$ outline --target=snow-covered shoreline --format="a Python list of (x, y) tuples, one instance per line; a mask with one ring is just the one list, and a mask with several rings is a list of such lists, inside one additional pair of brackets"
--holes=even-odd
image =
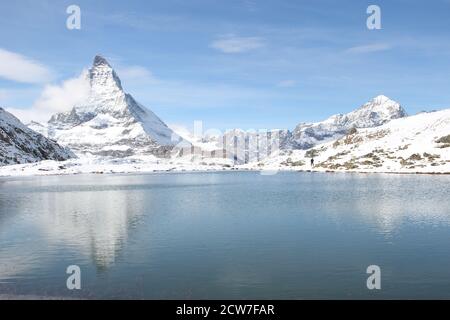
[(29, 164), (23, 164), (0, 167), (0, 178), (5, 178), (43, 176), (59, 176), (89, 174), (150, 174), (173, 173), (203, 173), (226, 172), (259, 172), (263, 175), (273, 175), (278, 173), (291, 172), (334, 173), (373, 174), (409, 174), (432, 175), (450, 175), (450, 165), (438, 170), (432, 167), (416, 169), (386, 170), (385, 168), (361, 169), (339, 169), (333, 170), (320, 167), (311, 168), (279, 167), (272, 167), (268, 166), (263, 169), (259, 168), (255, 165), (238, 165), (234, 166), (220, 165), (211, 165), (187, 164), (175, 166), (172, 164), (141, 164), (133, 166), (126, 164), (87, 164), (71, 160), (63, 162), (49, 161), (45, 161)]

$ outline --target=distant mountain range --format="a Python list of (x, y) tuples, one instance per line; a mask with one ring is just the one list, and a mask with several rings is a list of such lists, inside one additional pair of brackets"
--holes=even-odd
[[(294, 130), (271, 130), (267, 132), (249, 132), (238, 129), (227, 131), (222, 135), (195, 137), (185, 132), (175, 132), (151, 111), (140, 104), (129, 94), (124, 92), (119, 77), (105, 58), (97, 55), (85, 76), (89, 89), (89, 94), (69, 111), (53, 115), (47, 123), (31, 122), (27, 127), (12, 115), (0, 108), (0, 165), (16, 164), (49, 160), (62, 161), (76, 157), (80, 159), (95, 158), (98, 163), (104, 163), (108, 159), (124, 159), (117, 162), (125, 163), (132, 162), (136, 170), (138, 162), (172, 165), (177, 169), (177, 161), (201, 166), (208, 162), (213, 165), (229, 167), (240, 166), (248, 168), (275, 167), (285, 169), (295, 167), (303, 168), (312, 156), (316, 161), (316, 170), (350, 170), (361, 168), (376, 170), (390, 163), (389, 168), (406, 169), (416, 169), (434, 167), (443, 170), (448, 166), (450, 144), (447, 140), (450, 133), (450, 110), (421, 114), (409, 117), (400, 104), (383, 95), (378, 96), (349, 113), (334, 115), (321, 122), (298, 124)], [(405, 150), (412, 150), (423, 158), (436, 160), (419, 164), (407, 155)], [(180, 146), (194, 152), (194, 155), (178, 151)], [(376, 155), (372, 160), (364, 158), (367, 154)], [(385, 157), (383, 161), (376, 160)], [(378, 150), (383, 149), (386, 154)]]
[[(239, 129), (230, 130), (226, 132), (221, 136), (210, 136), (189, 140), (195, 145), (201, 148), (214, 149), (220, 150), (225, 146), (226, 149), (236, 153), (237, 161), (241, 163), (246, 162), (245, 155), (249, 158), (259, 160), (265, 157), (275, 150), (302, 150), (309, 149), (317, 145), (338, 139), (344, 136), (352, 129), (370, 128), (382, 125), (394, 119), (402, 118), (407, 116), (406, 111), (396, 102), (383, 95), (379, 95), (350, 113), (334, 115), (323, 121), (314, 123), (300, 123), (292, 132), (288, 130), (272, 130), (265, 132), (250, 132)], [(258, 152), (254, 151), (256, 143)], [(180, 135), (185, 134), (180, 131)]]

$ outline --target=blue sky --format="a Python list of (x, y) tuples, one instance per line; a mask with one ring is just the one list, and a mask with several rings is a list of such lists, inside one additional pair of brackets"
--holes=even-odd
[[(100, 53), (106, 57), (118, 72), (126, 91), (155, 112), (167, 123), (191, 127), (194, 120), (202, 120), (205, 127), (222, 129), (235, 128), (249, 129), (278, 128), (292, 129), (299, 122), (322, 120), (332, 114), (350, 111), (378, 94), (384, 94), (399, 102), (412, 114), (423, 110), (440, 109), (450, 106), (450, 0), (419, 1), (401, 0), (377, 1), (352, 0), (333, 1), (329, 0), (303, 1), (250, 0), (82, 1), (18, 0), (0, 2), (0, 106), (16, 109), (29, 109), (46, 94), (65, 80), (77, 77), (84, 68), (89, 67), (95, 54)], [(368, 30), (366, 26), (367, 8), (371, 3), (381, 7), (382, 30)], [(81, 30), (67, 30), (66, 25), (66, 7), (76, 3), (81, 9)]]

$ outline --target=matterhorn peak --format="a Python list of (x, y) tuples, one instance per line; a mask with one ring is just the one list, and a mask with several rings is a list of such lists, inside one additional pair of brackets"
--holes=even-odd
[(97, 55), (94, 57), (93, 66), (106, 66), (111, 67), (111, 66), (108, 62), (104, 57), (100, 55)]
[(89, 71), (89, 76), (92, 88), (95, 92), (97, 90), (101, 92), (110, 91), (122, 91), (122, 87), (121, 82), (115, 71), (104, 57), (100, 55), (96, 55), (94, 59), (92, 68)]
[[(112, 67), (104, 57), (96, 54), (92, 66), (86, 74), (89, 81), (89, 89), (86, 97), (69, 111), (53, 115), (48, 124), (48, 136), (65, 146), (69, 147), (77, 153), (106, 156), (125, 157), (137, 154), (149, 154), (161, 156), (166, 156), (175, 145), (183, 139), (174, 133), (169, 127), (150, 110), (141, 105), (129, 94), (124, 91), (119, 78)], [(39, 127), (33, 124), (33, 128)]]

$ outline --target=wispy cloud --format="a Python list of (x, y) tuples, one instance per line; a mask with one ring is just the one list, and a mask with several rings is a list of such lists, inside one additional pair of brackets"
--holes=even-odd
[(297, 85), (297, 81), (293, 80), (283, 80), (277, 83), (278, 88), (279, 87), (293, 87)]
[(347, 53), (358, 54), (368, 53), (388, 50), (392, 48), (392, 46), (386, 43), (376, 43), (372, 44), (364, 45), (352, 47), (346, 50)]
[(23, 83), (44, 83), (49, 82), (52, 78), (52, 73), (49, 68), (40, 63), (22, 55), (0, 48), (0, 77), (5, 79)]
[(241, 53), (253, 50), (264, 47), (265, 43), (264, 39), (257, 37), (239, 37), (231, 34), (221, 36), (210, 44), (210, 47), (225, 53)]

